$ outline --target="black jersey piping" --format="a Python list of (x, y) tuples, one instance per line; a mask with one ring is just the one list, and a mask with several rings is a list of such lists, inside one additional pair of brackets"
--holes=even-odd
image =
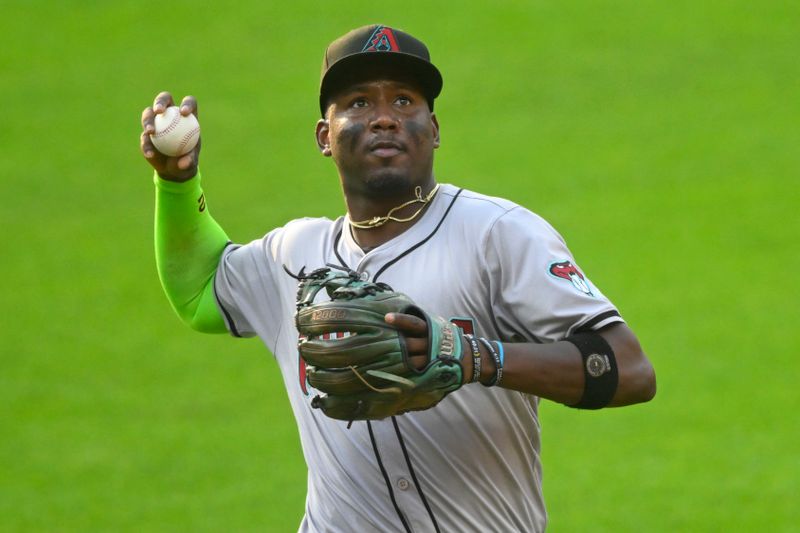
[[(394, 494), (391, 481), (383, 464), (381, 456), (378, 449), (371, 423), (368, 419), (366, 422), (374, 455), (378, 464), (380, 471), (382, 475), (392, 503), (398, 517), (407, 533), (411, 533), (411, 530), (404, 515), (399, 507)], [(335, 238), (333, 248), (336, 256), (341, 266), (346, 269), (351, 270), (338, 251), (338, 244), (342, 233), (340, 231)]]
[[(430, 240), (440, 228), (446, 218), (449, 214), (455, 202), (464, 189), (459, 189), (453, 197), (445, 212), (431, 233), (426, 237), (384, 265), (373, 277), (373, 282), (377, 282), (380, 275), (397, 262)], [(438, 524), (416, 476), (398, 424), (393, 415), (392, 420), (397, 437), (403, 452), (404, 457), (416, 489), (432, 521), (436, 532), (439, 533), (439, 529)]]
[(430, 234), (422, 240), (405, 251), (384, 265), (373, 277), (373, 281), (377, 282), (379, 277), (384, 271), (404, 257), (412, 252), (427, 242), (439, 229), (451, 210), (455, 202), (464, 189), (459, 189), (453, 197), (445, 212), (436, 226)]
[[(224, 315), (230, 329), (231, 334), (235, 337), (241, 338), (241, 335), (237, 329), (233, 319), (230, 313), (225, 307), (221, 301), (217, 292), (216, 287), (216, 271), (213, 282), (213, 290), (214, 296), (218, 306)], [(225, 247), (226, 248), (232, 244), (232, 241), (228, 241)]]
[(392, 416), (391, 419), (399, 442), (407, 465), (413, 481), (417, 489), (426, 510), (433, 524), (436, 533), (440, 533), (440, 530), (437, 521), (429, 504), (424, 494), (421, 489), (421, 486), (417, 478), (408, 452), (397, 421), (395, 416)]
[(349, 266), (345, 262), (341, 256), (338, 251), (338, 244), (340, 240), (342, 233), (344, 230), (344, 224), (341, 231), (336, 235), (334, 242), (333, 249), (335, 254), (341, 266), (346, 269), (350, 270)]
[[(440, 532), (438, 524), (415, 474), (412, 464), (398, 425), (394, 417), (391, 418), (407, 465), (416, 489), (432, 521), (436, 532)], [(426, 237), (384, 265), (373, 277), (373, 282), (377, 282), (378, 277), (389, 267), (421, 246), (433, 237), (435, 233), (439, 230), (445, 219), (449, 214), (455, 202), (464, 189), (459, 189), (453, 197), (445, 212), (431, 233)], [(410, 533), (410, 529), (403, 514), (396, 501), (390, 480), (381, 459), (370, 421), (366, 421), (374, 454), (388, 490), (392, 503), (406, 531)], [(347, 264), (338, 252), (338, 247), (344, 228), (344, 223), (340, 232), (336, 235), (333, 245), (334, 254), (342, 267), (349, 269)]]
[(595, 325), (609, 318), (616, 317), (621, 317), (618, 311), (614, 310), (604, 312), (594, 317), (578, 328), (576, 328), (576, 332), (591, 330), (593, 329)]
[(374, 453), (377, 459), (380, 470), (384, 478), (391, 500), (396, 512), (402, 523), (406, 532), (411, 533), (411, 530), (404, 515), (397, 504), (391, 482), (388, 476), (388, 474), (382, 462), (370, 421), (367, 419), (367, 426)]

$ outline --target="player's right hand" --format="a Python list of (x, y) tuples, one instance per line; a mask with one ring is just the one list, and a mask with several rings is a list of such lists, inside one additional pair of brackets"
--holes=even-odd
[[(163, 91), (157, 95), (152, 106), (143, 109), (141, 122), (143, 129), (140, 140), (140, 147), (143, 155), (150, 165), (154, 168), (162, 179), (179, 182), (186, 181), (197, 174), (201, 144), (199, 139), (195, 148), (189, 153), (175, 157), (165, 155), (157, 150), (150, 139), (150, 135), (155, 133), (155, 127), (154, 120), (156, 115), (162, 113), (170, 106), (176, 105), (170, 92)], [(191, 114), (198, 115), (197, 100), (192, 96), (185, 96), (181, 102), (180, 107), (181, 114), (185, 116)]]

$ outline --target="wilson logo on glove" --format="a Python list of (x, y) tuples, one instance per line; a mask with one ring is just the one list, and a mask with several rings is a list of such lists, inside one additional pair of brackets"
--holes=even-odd
[(440, 349), (441, 355), (449, 357), (453, 357), (454, 341), (454, 335), (451, 327), (447, 326), (442, 329), (442, 340), (440, 345)]

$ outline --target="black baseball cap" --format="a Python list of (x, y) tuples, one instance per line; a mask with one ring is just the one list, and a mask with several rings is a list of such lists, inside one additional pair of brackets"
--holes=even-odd
[(324, 117), (328, 97), (335, 91), (372, 69), (390, 68), (411, 80), (421, 87), (432, 111), (434, 99), (440, 94), (443, 83), (439, 70), (431, 63), (429, 51), (424, 43), (407, 33), (387, 26), (374, 24), (355, 29), (332, 42), (326, 50), (322, 66), (320, 89), (320, 110)]

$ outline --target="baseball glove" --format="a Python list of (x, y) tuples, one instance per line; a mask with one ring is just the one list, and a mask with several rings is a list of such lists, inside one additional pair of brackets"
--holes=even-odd
[[(427, 314), (405, 295), (394, 291), (386, 284), (361, 281), (357, 273), (322, 268), (307, 274), (300, 272), (297, 300), (296, 325), (300, 334), (299, 351), (306, 364), (306, 376), (310, 385), (323, 393), (312, 400), (312, 407), (321, 409), (327, 416), (342, 420), (380, 419), (410, 411), (432, 408), (449, 393), (459, 388), (463, 383), (462, 356), (462, 331), (445, 319)], [(426, 321), (428, 334), (427, 362), (419, 369), (411, 364), (404, 334), (383, 320), (388, 312), (412, 314)], [(314, 304), (316, 296), (324, 288), (331, 300)]]

